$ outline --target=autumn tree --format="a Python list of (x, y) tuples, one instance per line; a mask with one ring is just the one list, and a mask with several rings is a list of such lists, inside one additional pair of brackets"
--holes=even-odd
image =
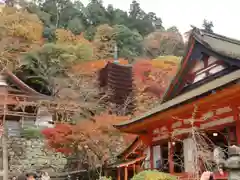
[[(92, 44), (81, 35), (75, 35), (70, 31), (62, 29), (57, 29), (55, 37), (56, 37), (56, 43), (48, 43), (37, 49), (24, 54), (21, 60), (21, 69), (25, 71), (24, 76), (24, 80), (29, 79), (26, 81), (35, 81), (40, 79), (44, 82), (48, 84), (48, 90), (52, 92), (53, 96), (55, 93), (59, 91), (55, 89), (56, 84), (60, 84), (55, 81), (64, 77), (66, 78), (69, 71), (67, 70), (71, 69), (74, 64), (83, 63), (81, 62), (91, 61), (93, 58), (93, 48)], [(29, 76), (25, 73), (29, 72)]]
[(52, 111), (62, 118), (54, 118), (63, 121), (73, 121), (73, 117), (78, 119), (87, 118), (99, 113), (104, 109), (99, 98), (98, 89), (96, 83), (96, 73), (85, 74), (83, 71), (74, 71), (73, 67), (93, 60), (93, 45), (81, 35), (75, 35), (70, 31), (60, 29), (56, 29), (56, 43), (47, 43), (37, 49), (24, 54), (21, 60), (21, 66), (16, 75), (27, 84), (32, 87), (37, 91), (43, 94), (50, 95), (55, 99), (57, 106), (61, 106), (61, 109)]
[(143, 48), (142, 46), (143, 38), (137, 31), (133, 31), (128, 28), (128, 27), (121, 25), (116, 25), (112, 28), (114, 28), (115, 38), (116, 36), (116, 41), (118, 48), (119, 56), (124, 58), (132, 60), (137, 57), (141, 56), (143, 53)]
[(115, 37), (114, 29), (108, 25), (106, 24), (102, 25), (100, 25), (97, 29), (94, 39), (93, 43), (95, 47), (95, 51), (97, 59), (104, 59), (113, 57), (114, 52), (114, 48), (116, 44)]
[(42, 38), (43, 26), (37, 15), (26, 12), (26, 11), (8, 7), (4, 7), (0, 13), (0, 20), (1, 28), (0, 37), (1, 59), (1, 65), (6, 66), (11, 69), (15, 69), (19, 66), (21, 53), (26, 52), (31, 49), (34, 49), (38, 47), (42, 44)]
[[(158, 38), (158, 43), (154, 42), (154, 38), (149, 40), (149, 36), (156, 31), (164, 31), (161, 18), (159, 17), (153, 12), (146, 13), (140, 3), (134, 0), (130, 5), (130, 9), (129, 13), (110, 4), (105, 8), (102, 3), (102, 1), (96, 0), (91, 0), (85, 7), (81, 2), (77, 1), (73, 2), (68, 0), (61, 0), (53, 1), (47, 0), (45, 1), (39, 1), (39, 3), (31, 3), (27, 6), (27, 10), (38, 15), (44, 25), (44, 37), (52, 42), (55, 41), (54, 33), (55, 29), (61, 28), (70, 31), (76, 35), (83, 33), (85, 38), (93, 42), (94, 46), (96, 46), (96, 55), (98, 59), (113, 57), (113, 51), (115, 44), (115, 39), (119, 48), (119, 57), (130, 59), (134, 59), (141, 56), (146, 55), (151, 58), (155, 58), (159, 55), (168, 55), (173, 53), (173, 55), (182, 55), (182, 40), (176, 42), (177, 36), (179, 37), (179, 33), (176, 27), (173, 27), (167, 30), (168, 33), (167, 38)], [(145, 44), (141, 43), (142, 39), (145, 39)], [(143, 53), (143, 49), (147, 50), (146, 54)], [(175, 48), (168, 48), (172, 46)], [(171, 31), (174, 35), (170, 34)]]
[(153, 60), (140, 60), (135, 63), (133, 67), (133, 72), (134, 70), (136, 88), (137, 102), (136, 114), (141, 114), (154, 107), (160, 103), (163, 96), (170, 83), (172, 78), (176, 75), (181, 59), (180, 57), (170, 56), (163, 56)]
[(27, 53), (22, 57), (20, 70), (18, 70), (18, 75), (22, 80), (28, 84), (34, 83), (35, 82), (41, 86), (40, 91), (41, 93), (51, 95), (56, 95), (59, 89), (58, 90), (57, 83), (58, 85), (57, 79), (66, 76), (66, 70), (77, 58), (69, 47), (67, 46), (51, 44), (44, 44), (40, 49), (33, 51)]
[(119, 133), (112, 125), (126, 120), (130, 117), (121, 117), (113, 115), (102, 114), (95, 117), (91, 120), (85, 120), (79, 121), (76, 125), (64, 124), (58, 124), (53, 128), (44, 129), (42, 132), (46, 139), (49, 147), (56, 151), (64, 154), (67, 156), (71, 156), (75, 155), (76, 159), (80, 161), (77, 166), (83, 166), (85, 162), (89, 165), (88, 169), (93, 169), (100, 165), (101, 166), (110, 158), (112, 158), (122, 151), (133, 139), (135, 137)]
[(163, 31), (156, 31), (152, 33), (149, 34), (144, 40), (144, 46), (146, 50), (146, 53), (148, 57), (155, 58), (159, 56), (174, 55), (178, 56), (182, 56), (184, 49), (184, 44), (183, 39), (180, 33), (174, 28), (174, 30), (172, 27), (172, 30), (168, 30), (167, 32)]

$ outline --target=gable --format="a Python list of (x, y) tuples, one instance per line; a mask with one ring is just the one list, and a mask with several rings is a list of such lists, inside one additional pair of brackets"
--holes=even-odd
[(176, 95), (178, 95), (186, 91), (197, 87), (200, 85), (210, 81), (215, 78), (222, 75), (225, 71), (227, 72), (231, 72), (230, 68), (232, 67), (227, 63), (213, 56), (208, 56), (210, 55), (203, 54), (201, 58), (193, 60), (192, 65), (186, 72), (180, 83), (179, 90)]
[[(167, 101), (181, 94), (198, 87), (215, 79), (230, 73), (240, 68), (240, 59), (234, 59), (235, 56), (226, 56), (228, 50), (226, 49), (223, 56), (223, 50), (219, 51), (219, 53), (216, 49), (212, 48), (215, 47), (213, 43), (215, 41), (211, 41), (211, 46), (210, 46), (208, 41), (206, 41), (206, 35), (204, 36), (199, 35), (195, 36), (196, 32), (194, 32), (190, 38), (187, 51), (185, 56), (182, 62), (181, 67), (177, 75), (172, 82), (164, 96), (163, 101)], [(240, 49), (240, 43), (236, 44), (234, 41), (234, 46), (238, 45)], [(228, 41), (227, 40), (226, 44), (233, 43)], [(211, 37), (212, 39), (215, 37)], [(223, 42), (220, 44), (224, 44)], [(199, 38), (202, 37), (202, 39)]]

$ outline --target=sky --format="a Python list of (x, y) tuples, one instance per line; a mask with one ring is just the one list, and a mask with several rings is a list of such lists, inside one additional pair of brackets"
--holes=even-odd
[[(240, 40), (240, 21), (238, 21), (240, 18), (240, 0), (177, 0), (137, 0), (140, 4), (141, 8), (146, 12), (153, 12), (157, 14), (157, 16), (161, 18), (163, 22), (163, 26), (166, 28), (170, 27), (174, 25), (178, 27), (178, 28), (182, 34), (189, 30), (190, 30), (190, 25), (193, 25), (197, 27), (201, 27), (204, 19), (212, 21), (214, 25), (214, 32), (222, 35), (234, 38)], [(116, 8), (129, 11), (130, 4), (133, 0), (103, 0), (104, 5), (112, 4)], [(85, 5), (90, 1), (88, 0), (81, 0)]]

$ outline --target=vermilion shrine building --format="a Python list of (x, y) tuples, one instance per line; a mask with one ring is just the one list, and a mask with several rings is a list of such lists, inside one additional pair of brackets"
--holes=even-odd
[[(162, 104), (142, 116), (114, 126), (121, 131), (138, 135), (138, 139), (124, 152), (120, 155), (126, 162), (116, 166), (118, 169), (118, 179), (120, 179), (120, 172), (124, 175), (124, 179), (128, 179), (127, 174), (131, 168), (135, 171), (136, 165), (140, 164), (144, 160), (140, 158), (145, 157), (144, 169), (157, 169), (159, 160), (167, 164), (166, 167), (162, 167), (161, 171), (182, 175), (192, 173), (193, 169), (193, 160), (190, 154), (194, 153), (191, 147), (192, 139), (190, 136), (192, 130), (192, 126), (196, 127), (201, 131), (205, 132), (209, 139), (216, 144), (220, 146), (225, 145), (240, 144), (240, 45), (240, 41), (232, 39), (219, 35), (194, 28), (189, 37), (187, 50), (177, 74), (172, 81), (163, 98)], [(189, 123), (196, 108), (197, 112), (194, 115), (194, 119), (193, 124)], [(178, 161), (182, 161), (184, 166), (180, 167)], [(141, 150), (146, 145), (145, 151)], [(178, 158), (174, 157), (177, 153)]]

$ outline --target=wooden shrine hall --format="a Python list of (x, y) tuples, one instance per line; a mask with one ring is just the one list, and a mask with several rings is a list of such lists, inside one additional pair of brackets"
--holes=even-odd
[[(129, 154), (121, 157), (123, 159), (128, 159), (130, 154), (135, 154), (131, 159), (136, 159), (145, 155), (145, 160), (142, 164), (142, 169), (156, 169), (183, 177), (190, 176), (196, 172), (196, 167), (202, 171), (207, 170), (205, 164), (211, 161), (208, 157), (213, 157), (211, 153), (215, 145), (224, 148), (230, 145), (240, 145), (240, 45), (240, 41), (236, 40), (195, 28), (193, 28), (189, 36), (188, 45), (185, 55), (181, 63), (178, 73), (173, 79), (165, 93), (161, 104), (147, 113), (128, 121), (114, 126), (124, 133), (130, 133), (138, 135), (138, 139), (122, 154)], [(197, 142), (200, 144), (206, 142), (210, 154), (206, 154), (204, 157), (196, 153)], [(143, 147), (141, 143), (147, 147), (143, 150), (139, 151), (139, 147)], [(125, 169), (125, 180), (129, 178)], [(201, 136), (202, 138), (198, 142), (196, 138)], [(194, 161), (197, 155), (198, 164)], [(218, 178), (216, 173), (215, 178)]]
[[(10, 71), (6, 69), (2, 69), (0, 75), (0, 95), (1, 99), (0, 106), (0, 139), (1, 137), (0, 150), (1, 155), (0, 158), (0, 177), (4, 180), (9, 179), (8, 175), (9, 171), (8, 172), (9, 164), (9, 159), (7, 145), (7, 141), (8, 137), (12, 136), (16, 136), (20, 135), (20, 131), (21, 127), (26, 126), (30, 121), (33, 125), (38, 117), (39, 121), (42, 121), (43, 116), (38, 116), (38, 113), (41, 106), (41, 102), (45, 100), (50, 101), (50, 97), (40, 93), (33, 89), (21, 80)], [(19, 129), (15, 129), (15, 127), (19, 127)]]
[(126, 180), (130, 178), (128, 177), (132, 177), (136, 174), (140, 172), (142, 168), (141, 168), (143, 161), (147, 160), (146, 159), (146, 155), (141, 153), (143, 152), (143, 151), (146, 147), (141, 140), (140, 137), (137, 137), (130, 145), (125, 151), (118, 155), (117, 158), (118, 159), (115, 163), (111, 164), (108, 164), (106, 168), (105, 166), (105, 176), (108, 176), (117, 177), (117, 180), (121, 180), (122, 179)]

